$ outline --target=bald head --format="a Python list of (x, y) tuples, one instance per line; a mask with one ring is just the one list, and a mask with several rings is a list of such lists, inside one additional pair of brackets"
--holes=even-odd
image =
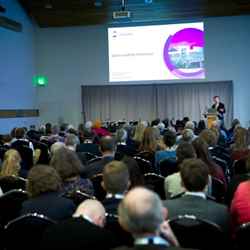
[(158, 232), (160, 225), (166, 217), (166, 211), (163, 207), (160, 199), (157, 194), (147, 189), (140, 187), (141, 188), (136, 188), (132, 190), (125, 196), (124, 200), (120, 203), (118, 211), (119, 217), (119, 221), (122, 227), (126, 230), (133, 234), (133, 235), (138, 236), (149, 233), (154, 234)]
[(95, 200), (88, 199), (81, 203), (77, 208), (73, 216), (74, 217), (81, 217), (85, 216), (89, 218), (93, 223), (101, 227), (104, 227), (105, 217), (105, 210), (103, 206), (99, 201)]

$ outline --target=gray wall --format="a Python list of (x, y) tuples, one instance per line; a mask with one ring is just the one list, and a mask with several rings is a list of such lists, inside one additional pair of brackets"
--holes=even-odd
[[(36, 99), (37, 101), (36, 90), (32, 85), (32, 78), (35, 74), (34, 55), (34, 27), (25, 13), (16, 0), (7, 0), (2, 2), (6, 8), (7, 11), (4, 15), (17, 21), (23, 23), (23, 32), (19, 33), (4, 29), (0, 27), (0, 58), (1, 56), (0, 65), (0, 109), (30, 109), (37, 108)], [(36, 123), (36, 118), (17, 118), (13, 119), (0, 119), (0, 133), (6, 133), (15, 126), (27, 126)]]
[[(108, 84), (108, 56), (107, 33), (107, 26), (90, 26), (84, 27), (37, 29), (36, 39), (37, 71), (47, 76), (49, 80), (48, 87), (38, 89), (38, 101), (41, 114), (41, 122), (63, 120), (77, 125), (82, 120), (81, 109), (81, 85), (103, 85)], [(248, 125), (250, 114), (250, 110), (248, 106), (250, 103), (250, 89), (248, 67), (248, 58), (250, 58), (249, 42), (250, 38), (250, 16), (242, 16), (238, 17), (233, 17), (211, 18), (205, 19), (206, 41), (206, 57), (207, 81), (233, 80), (234, 84), (234, 116), (240, 119), (244, 125)], [(209, 105), (211, 100), (207, 100)]]

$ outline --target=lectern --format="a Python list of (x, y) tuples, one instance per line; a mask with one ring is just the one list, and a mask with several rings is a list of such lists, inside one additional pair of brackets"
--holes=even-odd
[(216, 121), (217, 121), (218, 117), (217, 114), (217, 110), (215, 109), (211, 109), (213, 108), (209, 109), (208, 110), (206, 117), (207, 115), (207, 127), (210, 128), (211, 128), (213, 122)]

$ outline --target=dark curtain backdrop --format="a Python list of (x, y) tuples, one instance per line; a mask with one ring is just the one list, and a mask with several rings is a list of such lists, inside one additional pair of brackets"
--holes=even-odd
[(170, 118), (181, 119), (185, 116), (189, 116), (193, 120), (199, 121), (199, 120), (204, 118), (203, 115), (207, 108), (210, 108), (212, 104), (212, 96), (219, 95), (226, 108), (225, 123), (229, 125), (233, 117), (233, 83), (230, 81), (225, 81), (223, 82), (190, 83), (176, 84), (158, 84), (136, 85), (117, 85), (87, 86), (82, 86), (82, 110), (85, 121), (90, 120), (100, 119), (104, 121), (109, 120), (114, 121), (123, 119), (130, 120), (151, 120), (157, 118)]

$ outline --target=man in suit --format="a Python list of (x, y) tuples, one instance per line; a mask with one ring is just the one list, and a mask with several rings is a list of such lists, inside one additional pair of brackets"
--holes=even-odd
[(162, 203), (158, 195), (151, 191), (141, 187), (133, 189), (128, 193), (120, 204), (118, 210), (119, 218), (119, 222), (124, 229), (132, 234), (135, 239), (133, 248), (125, 247), (121, 247), (116, 249), (123, 250), (149, 250), (180, 249), (182, 248), (176, 248), (171, 246), (178, 246), (178, 242), (175, 237), (168, 223), (164, 221), (167, 217), (167, 209), (162, 206)]
[(201, 219), (207, 220), (216, 224), (219, 225), (224, 232), (228, 232), (229, 228), (229, 216), (228, 209), (223, 205), (210, 200), (206, 200), (205, 190), (208, 183), (208, 177), (209, 173), (208, 168), (205, 163), (199, 159), (188, 159), (184, 160), (181, 166), (180, 172), (182, 184), (185, 190), (185, 193), (182, 197), (171, 200), (164, 201), (164, 206), (168, 209), (169, 213), (169, 219), (174, 218), (180, 215), (193, 215)]
[(127, 166), (123, 162), (119, 161), (113, 161), (109, 163), (104, 167), (103, 176), (103, 180), (102, 185), (104, 189), (107, 193), (106, 197), (102, 202), (105, 208), (107, 213), (115, 215), (117, 215), (117, 212), (118, 206), (121, 201), (124, 197), (124, 193), (126, 192), (129, 187), (130, 183), (129, 178), (129, 174)]
[(107, 250), (118, 245), (117, 244), (112, 234), (108, 231), (103, 228), (105, 223), (105, 209), (99, 201), (95, 200), (86, 200), (80, 204), (72, 218), (65, 221), (52, 226), (45, 233), (43, 238), (41, 250), (42, 249), (78, 250), (107, 249)]
[(110, 136), (104, 136), (106, 137), (102, 137), (100, 141), (100, 147), (99, 147), (102, 154), (102, 156), (99, 160), (94, 162), (87, 166), (85, 171), (84, 174), (87, 178), (90, 178), (97, 174), (98, 174), (102, 173), (105, 165), (113, 160), (115, 155), (116, 147), (114, 138)]
[(214, 96), (213, 99), (214, 104), (212, 106), (213, 109), (216, 109), (218, 116), (219, 120), (224, 121), (224, 115), (226, 111), (225, 109), (225, 105), (221, 102), (220, 101), (220, 97), (218, 96)]

